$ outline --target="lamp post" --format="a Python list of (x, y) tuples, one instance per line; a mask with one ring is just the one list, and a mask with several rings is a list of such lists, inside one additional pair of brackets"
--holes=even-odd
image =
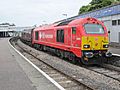
[(46, 21), (43, 21), (43, 25), (46, 25)]

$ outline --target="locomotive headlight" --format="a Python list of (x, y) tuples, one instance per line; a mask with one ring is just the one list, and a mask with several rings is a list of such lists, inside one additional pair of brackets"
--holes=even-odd
[(107, 44), (102, 46), (104, 47), (102, 48), (108, 48), (110, 46)]
[(86, 44), (82, 47), (86, 48), (90, 48), (90, 45), (86, 45)]

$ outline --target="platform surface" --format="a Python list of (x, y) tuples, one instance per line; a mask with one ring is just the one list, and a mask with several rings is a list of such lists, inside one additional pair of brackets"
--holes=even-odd
[(32, 66), (27, 62), (18, 54), (14, 51), (11, 47), (8, 42), (9, 38), (0, 38), (0, 90), (58, 90), (58, 88), (52, 83), (48, 80), (39, 72)]
[(113, 54), (119, 54), (120, 56), (120, 48), (110, 47), (109, 51), (110, 50)]

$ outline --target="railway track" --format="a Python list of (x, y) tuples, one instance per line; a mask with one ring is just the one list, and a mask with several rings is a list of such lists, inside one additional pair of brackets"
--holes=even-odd
[(111, 60), (110, 60), (106, 63), (114, 66), (119, 67), (120, 67), (120, 55), (114, 54), (113, 53), (113, 58), (112, 56)]
[(113, 79), (118, 81), (119, 83), (120, 81), (120, 68), (113, 65), (108, 64), (104, 64), (100, 66), (95, 66), (89, 67), (83, 66), (86, 68), (90, 70), (98, 73), (108, 77), (113, 78)]
[(17, 46), (16, 40), (17, 42), (16, 38), (15, 40), (11, 42), (14, 47), (16, 48), (26, 57), (39, 68), (52, 78), (66, 90), (91, 90), (93, 89), (79, 82), (73, 78), (63, 73), (49, 65), (36, 57), (28, 52), (24, 49), (18, 45)]
[[(56, 81), (67, 90), (91, 90), (93, 89), (98, 90), (96, 89), (101, 90), (104, 88), (102, 87), (106, 88), (103, 84), (95, 86), (94, 84), (89, 85), (83, 82), (82, 79), (76, 79), (76, 75), (75, 77), (72, 77), (64, 72), (62, 72), (58, 70), (42, 60), (41, 60), (38, 58), (36, 57), (39, 55), (35, 54), (36, 55), (31, 54), (31, 51), (30, 51), (25, 48), (24, 49), (21, 47), (15, 42), (17, 42), (16, 38), (15, 41), (13, 43), (14, 47), (15, 47), (25, 56), (30, 60), (41, 69)], [(105, 65), (101, 66), (87, 67), (82, 66), (87, 69), (103, 75), (107, 77), (112, 78), (114, 80), (118, 81), (120, 84), (120, 81), (119, 76), (120, 76), (119, 72), (119, 68), (115, 69), (117, 68), (114, 66), (115, 70), (108, 65), (103, 64)], [(117, 90), (113, 88), (111, 88), (108, 86), (106, 90)], [(86, 79), (86, 82), (90, 82), (92, 81), (87, 81)], [(97, 82), (94, 82), (93, 80), (93, 82), (97, 84)]]

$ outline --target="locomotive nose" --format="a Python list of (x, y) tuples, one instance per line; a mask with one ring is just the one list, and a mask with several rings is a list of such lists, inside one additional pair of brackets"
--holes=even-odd
[(108, 39), (104, 37), (100, 36), (97, 37), (93, 36), (89, 36), (87, 37), (83, 37), (82, 40), (82, 50), (107, 50), (109, 46), (108, 43)]

